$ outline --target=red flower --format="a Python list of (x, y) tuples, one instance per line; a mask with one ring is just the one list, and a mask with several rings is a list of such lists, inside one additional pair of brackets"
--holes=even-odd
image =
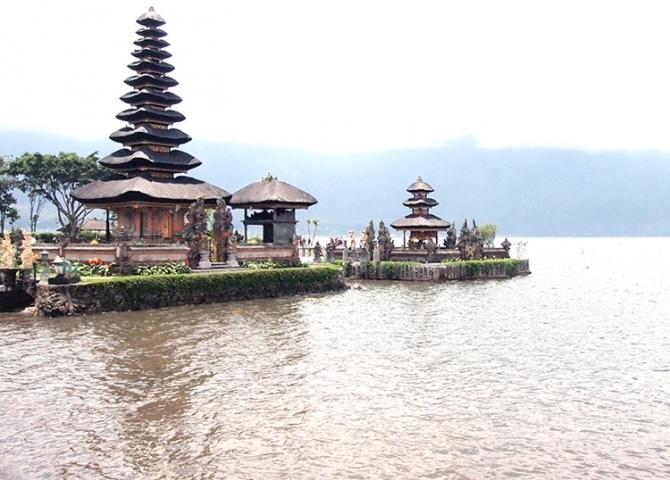
[(187, 259), (185, 259), (184, 262), (185, 265), (188, 265), (189, 264), (189, 260)]
[(76, 253), (78, 254), (76, 255), (81, 256), (81, 252), (80, 251)]

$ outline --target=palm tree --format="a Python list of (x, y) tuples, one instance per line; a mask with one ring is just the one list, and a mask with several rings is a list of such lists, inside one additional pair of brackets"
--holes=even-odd
[(309, 219), (306, 220), (306, 221), (308, 228), (308, 240), (312, 239), (311, 238), (311, 225), (312, 221)]
[(314, 233), (312, 239), (312, 243), (314, 243), (314, 240), (316, 236), (317, 228), (320, 222), (318, 219), (316, 219), (311, 222), (314, 224)]

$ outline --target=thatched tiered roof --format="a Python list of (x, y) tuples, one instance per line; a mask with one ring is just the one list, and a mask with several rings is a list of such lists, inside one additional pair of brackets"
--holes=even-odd
[(207, 205), (214, 205), (219, 198), (230, 199), (231, 194), (225, 190), (200, 180), (185, 176), (174, 176), (199, 166), (201, 162), (188, 153), (175, 149), (191, 140), (189, 135), (174, 127), (173, 124), (185, 120), (184, 115), (170, 108), (183, 100), (167, 90), (179, 83), (167, 74), (175, 69), (164, 60), (172, 56), (163, 49), (170, 45), (162, 38), (168, 34), (158, 27), (166, 24), (162, 17), (151, 8), (136, 21), (143, 27), (136, 32), (142, 37), (134, 42), (139, 48), (131, 53), (138, 60), (127, 66), (136, 73), (124, 81), (134, 89), (120, 98), (132, 106), (118, 114), (117, 118), (132, 125), (121, 128), (110, 135), (111, 140), (121, 143), (125, 147), (101, 159), (101, 164), (115, 171), (118, 175), (78, 188), (71, 192), (71, 196), (88, 206), (118, 206), (130, 202), (180, 204), (191, 204), (204, 195)]
[(395, 229), (404, 231), (429, 232), (445, 231), (450, 227), (450, 223), (435, 215), (429, 213), (430, 208), (437, 206), (440, 203), (433, 199), (426, 196), (435, 190), (431, 186), (419, 178), (406, 189), (414, 195), (402, 203), (412, 209), (412, 213), (391, 223), (391, 227)]
[(259, 182), (253, 183), (235, 192), (230, 200), (229, 204), (234, 208), (270, 208), (305, 209), (317, 203), (317, 199), (303, 190), (279, 180), (275, 177), (270, 175)]

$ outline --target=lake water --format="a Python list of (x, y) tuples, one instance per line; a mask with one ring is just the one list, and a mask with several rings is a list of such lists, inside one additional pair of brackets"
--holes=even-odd
[(163, 479), (441, 478), (468, 479), (516, 477), (537, 478), (670, 478), (670, 238), (529, 239), (527, 254), (534, 274), (505, 281), (449, 283), (445, 284), (368, 282), (342, 293), (64, 319), (38, 319), (7, 315), (0, 317), (0, 478)]

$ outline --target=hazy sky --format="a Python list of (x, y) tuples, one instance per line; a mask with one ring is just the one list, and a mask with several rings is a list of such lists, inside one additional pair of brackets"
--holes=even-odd
[[(528, 1), (451, 2), (281, 1), (193, 2), (162, 0), (152, 4), (165, 20), (177, 87), (172, 90), (185, 100), (175, 107), (188, 118), (178, 127), (197, 139), (298, 147), (321, 152), (349, 152), (432, 145), (470, 135), (485, 147), (520, 146), (561, 146), (591, 149), (670, 149), (670, 1)], [(40, 130), (81, 138), (104, 138), (124, 124), (114, 118), (126, 106), (117, 98), (130, 90), (122, 81), (133, 73), (126, 67), (132, 60), (137, 19), (151, 5), (151, 1), (14, 1), (0, 2), (0, 86), (0, 129)]]

